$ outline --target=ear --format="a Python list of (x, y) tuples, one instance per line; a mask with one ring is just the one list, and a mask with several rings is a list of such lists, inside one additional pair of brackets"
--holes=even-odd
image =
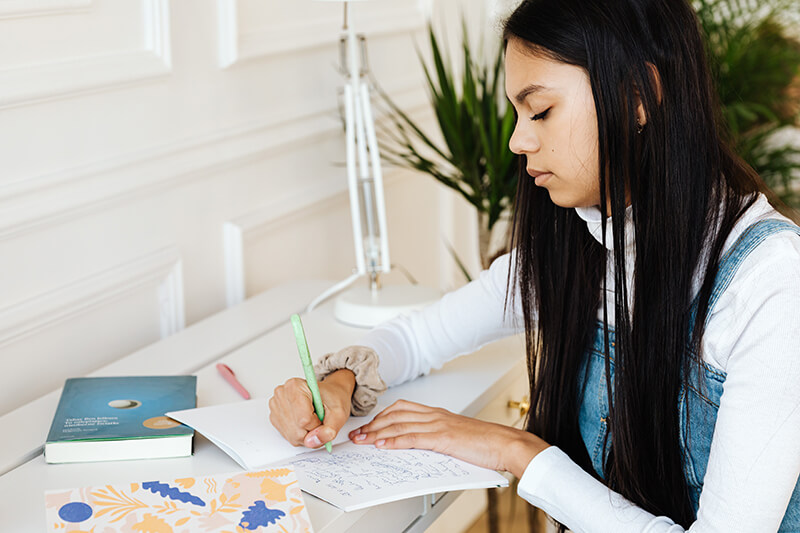
[[(647, 65), (649, 73), (650, 82), (655, 91), (658, 104), (660, 105), (662, 101), (662, 86), (660, 74), (654, 64), (647, 62)], [(642, 102), (637, 90), (636, 98), (637, 104), (636, 112), (637, 114), (637, 122), (643, 127), (647, 122), (647, 116)]]

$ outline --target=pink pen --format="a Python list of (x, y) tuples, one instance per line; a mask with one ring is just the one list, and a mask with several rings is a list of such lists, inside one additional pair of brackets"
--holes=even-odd
[(243, 396), (244, 398), (249, 400), (251, 397), (249, 393), (241, 384), (237, 379), (233, 371), (226, 365), (222, 363), (217, 363), (216, 367), (219, 372), (225, 380), (231, 384), (237, 392)]

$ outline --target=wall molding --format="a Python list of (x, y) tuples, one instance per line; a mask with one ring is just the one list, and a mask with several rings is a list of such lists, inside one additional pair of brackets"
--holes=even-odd
[(3, 0), (0, 4), (0, 19), (29, 17), (33, 16), (52, 15), (81, 12), (88, 11), (94, 0), (36, 0), (35, 2), (31, 0)]
[[(225, 171), (234, 166), (257, 161), (276, 150), (295, 144), (299, 146), (341, 135), (342, 129), (335, 106), (324, 110), (313, 110), (302, 116), (286, 113), (281, 116), (276, 113), (250, 123), (210, 134), (202, 135), (54, 173), (27, 178), (0, 185), (0, 241), (43, 229), (101, 209)], [(429, 105), (426, 93), (418, 82), (409, 82), (391, 92), (393, 100), (411, 113)], [(315, 128), (307, 127), (313, 120)]]
[(223, 248), (225, 272), (226, 307), (230, 308), (242, 302), (246, 299), (244, 264), (243, 265), (244, 252), (243, 248), (244, 240), (245, 227), (236, 221), (223, 223)]
[[(153, 78), (165, 76), (171, 72), (172, 66), (170, 43), (169, 0), (142, 0), (142, 10), (145, 32), (144, 38), (145, 48), (141, 50), (127, 50), (110, 53), (100, 53), (58, 61), (17, 66), (0, 70), (0, 109), (24, 105), (86, 93), (100, 91)], [(79, 2), (60, 2), (56, 0), (49, 0), (45, 4), (84, 4)]]
[[(228, 68), (236, 64), (257, 59), (262, 59), (288, 52), (298, 52), (332, 45), (339, 42), (342, 21), (339, 15), (310, 23), (283, 24), (252, 31), (240, 32), (238, 21), (238, 0), (218, 0), (218, 32), (219, 64), (221, 68)], [(397, 2), (390, 8), (384, 9), (380, 13), (358, 18), (359, 31), (365, 31), (370, 38), (414, 31), (423, 29), (426, 18), (424, 10), (417, 2)], [(302, 41), (298, 42), (297, 35), (303, 35)]]
[(0, 348), (29, 336), (37, 334), (74, 317), (106, 306), (146, 287), (156, 285), (162, 338), (185, 328), (181, 256), (176, 248), (166, 248), (47, 292), (13, 305), (0, 308)]
[(158, 287), (159, 318), (160, 320), (160, 335), (162, 339), (170, 336), (184, 329), (186, 324), (185, 321), (185, 307), (183, 274), (182, 261), (179, 259), (171, 264), (172, 265)]

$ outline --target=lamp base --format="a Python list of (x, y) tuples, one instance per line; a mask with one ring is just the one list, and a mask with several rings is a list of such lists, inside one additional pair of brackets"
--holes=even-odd
[(360, 286), (351, 288), (337, 297), (334, 307), (334, 317), (341, 322), (352, 326), (370, 328), (401, 314), (410, 312), (421, 308), (440, 299), (442, 295), (438, 290), (420, 285), (385, 285), (374, 291), (367, 287)]

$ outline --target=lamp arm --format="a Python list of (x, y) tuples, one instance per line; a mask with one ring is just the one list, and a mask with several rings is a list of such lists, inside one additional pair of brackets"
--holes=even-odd
[(380, 156), (375, 129), (374, 118), (372, 112), (368, 84), (363, 80), (360, 85), (361, 101), (366, 128), (367, 140), (371, 162), (375, 199), (374, 206), (378, 221), (378, 230), (377, 234), (380, 244), (380, 266), (382, 272), (388, 273), (391, 268), (388, 241), (388, 234), (386, 221), (385, 202)]
[(355, 120), (354, 111), (355, 103), (351, 85), (345, 85), (344, 89), (346, 130), (347, 173), (353, 234), (356, 260), (356, 267), (359, 274), (366, 274), (365, 257), (363, 245), (363, 233), (361, 223), (360, 203), (356, 171)]

